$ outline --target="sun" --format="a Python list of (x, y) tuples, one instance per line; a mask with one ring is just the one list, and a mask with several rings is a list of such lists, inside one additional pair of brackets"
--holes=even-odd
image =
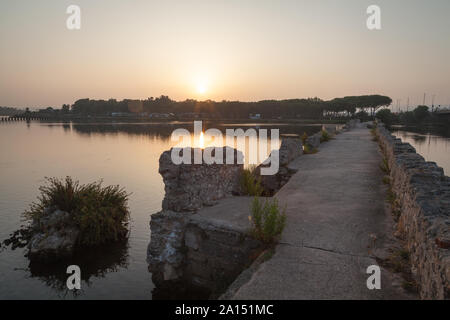
[(201, 82), (197, 84), (197, 92), (200, 94), (205, 94), (207, 91), (207, 87), (205, 83), (203, 82)]
[(204, 149), (205, 147), (204, 135), (203, 130), (200, 134), (199, 141), (199, 146), (197, 147)]

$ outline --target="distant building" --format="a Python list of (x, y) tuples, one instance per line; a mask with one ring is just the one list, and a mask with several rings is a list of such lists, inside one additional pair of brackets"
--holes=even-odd
[(120, 112), (113, 112), (112, 111), (111, 116), (115, 117), (122, 116), (131, 116), (131, 114), (130, 113)]
[(174, 114), (168, 113), (150, 113), (149, 116), (151, 118), (162, 119), (166, 119), (174, 116), (172, 115)]
[(261, 119), (261, 114), (257, 113), (258, 114), (251, 114), (250, 113), (249, 118), (254, 120)]

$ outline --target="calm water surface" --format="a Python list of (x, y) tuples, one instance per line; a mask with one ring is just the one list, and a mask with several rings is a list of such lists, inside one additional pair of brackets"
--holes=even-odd
[[(181, 125), (192, 131), (192, 124), (79, 124), (7, 122), (0, 124), (0, 240), (4, 239), (21, 225), (21, 214), (38, 195), (38, 187), (44, 183), (44, 177), (64, 177), (69, 175), (85, 183), (103, 179), (105, 184), (118, 184), (131, 193), (129, 204), (131, 213), (130, 236), (128, 243), (90, 250), (85, 250), (66, 263), (49, 265), (31, 265), (24, 255), (24, 249), (6, 250), (0, 253), (0, 299), (151, 299), (154, 287), (147, 269), (146, 252), (150, 237), (149, 224), (151, 214), (159, 211), (164, 194), (164, 185), (158, 171), (158, 160), (161, 153), (175, 144), (170, 141), (170, 133)], [(319, 125), (302, 126), (278, 124), (233, 124), (233, 127), (280, 128), (280, 132), (287, 135), (307, 133), (312, 134), (320, 129)], [(65, 271), (68, 264), (78, 264), (81, 268), (83, 281), (81, 291), (75, 296), (65, 289), (66, 276)], [(230, 128), (229, 124), (222, 128)]]
[(450, 135), (441, 133), (422, 131), (424, 130), (405, 129), (400, 130), (394, 130), (393, 134), (397, 137), (402, 139), (402, 141), (410, 143), (416, 150), (420, 154), (428, 161), (436, 162), (438, 166), (442, 167), (446, 175), (450, 176)]

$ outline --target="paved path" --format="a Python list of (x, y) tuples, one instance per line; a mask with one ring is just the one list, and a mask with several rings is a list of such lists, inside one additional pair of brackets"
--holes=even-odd
[(373, 254), (385, 247), (387, 242), (392, 241), (392, 220), (385, 207), (386, 188), (381, 181), (382, 173), (379, 167), (381, 156), (367, 128), (357, 128), (339, 135), (333, 140), (321, 145), (318, 154), (302, 156), (290, 165), (299, 170), (277, 194), (280, 204), (287, 204), (287, 224), (275, 254), (271, 259), (260, 265), (249, 281), (236, 292), (234, 299), (399, 299), (407, 298), (398, 278), (382, 268), (381, 290), (368, 290), (366, 284), (367, 277), (366, 268), (371, 265), (378, 265)]

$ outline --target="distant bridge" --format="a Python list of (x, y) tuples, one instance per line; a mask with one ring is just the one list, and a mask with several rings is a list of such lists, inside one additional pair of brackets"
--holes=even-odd
[(1, 115), (0, 118), (0, 122), (14, 122), (21, 121), (48, 120), (52, 120), (52, 118), (50, 118), (42, 116), (21, 116), (23, 115), (17, 116), (5, 116)]

